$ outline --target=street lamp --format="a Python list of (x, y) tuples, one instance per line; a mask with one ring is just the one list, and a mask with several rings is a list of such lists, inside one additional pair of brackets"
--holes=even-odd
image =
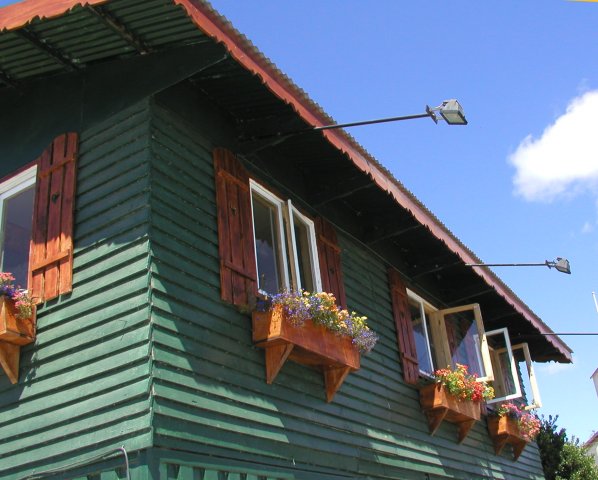
[(438, 107), (432, 108), (426, 105), (425, 113), (411, 115), (391, 117), (340, 124), (334, 124), (322, 126), (305, 128), (297, 130), (251, 137), (251, 140), (258, 140), (276, 137), (284, 138), (305, 133), (336, 129), (375, 124), (430, 117), (437, 124), (439, 119), (436, 113), (439, 113), (443, 120), (450, 125), (467, 125), (468, 123), (466, 119), (462, 108), (458, 101), (453, 99), (443, 101)]
[(549, 268), (555, 268), (557, 271), (571, 275), (570, 264), (568, 260), (560, 257), (557, 257), (555, 261), (549, 261), (547, 260), (543, 263), (513, 263), (491, 264), (472, 264), (470, 263), (464, 265), (466, 266), (475, 267), (488, 266), (486, 267), (505, 266), (546, 266)]
[(300, 131), (318, 131), (358, 126), (414, 119), (430, 117), (436, 123), (438, 123), (438, 118), (435, 112), (439, 112), (442, 118), (450, 125), (467, 125), (467, 121), (464, 115), (463, 110), (458, 101), (454, 99), (450, 99), (443, 102), (440, 106), (433, 108), (426, 106), (425, 113), (412, 115), (393, 117), (341, 124), (335, 124), (311, 128)]

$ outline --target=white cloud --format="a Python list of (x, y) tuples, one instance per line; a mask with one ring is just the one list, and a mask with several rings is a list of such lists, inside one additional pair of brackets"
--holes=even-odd
[(569, 372), (577, 367), (575, 363), (576, 360), (574, 358), (573, 363), (562, 363), (550, 362), (546, 363), (536, 364), (535, 368), (536, 368), (542, 373), (547, 376), (558, 375), (562, 373), (571, 373)]
[(598, 133), (596, 117), (598, 113), (598, 89), (585, 93), (573, 99), (568, 106), (565, 113), (556, 119), (554, 123), (548, 126), (537, 140), (529, 135), (522, 141), (515, 152), (509, 156), (509, 161), (517, 168), (514, 179), (515, 191), (526, 199), (532, 201), (549, 201), (562, 196), (572, 196), (587, 191), (598, 191)]
[(590, 222), (586, 221), (582, 227), (581, 232), (582, 234), (586, 234), (591, 233), (594, 229), (594, 224), (593, 224)]

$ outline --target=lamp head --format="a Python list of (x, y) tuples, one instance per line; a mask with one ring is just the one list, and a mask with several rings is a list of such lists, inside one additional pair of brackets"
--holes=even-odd
[(454, 99), (450, 99), (443, 102), (439, 108), (438, 106), (438, 111), (445, 121), (450, 125), (467, 125), (467, 121), (464, 115), (463, 110), (461, 106), (458, 101)]
[(566, 259), (557, 256), (556, 261), (545, 261), (546, 265), (550, 268), (554, 267), (557, 271), (568, 274), (571, 274), (570, 265), (569, 261)]

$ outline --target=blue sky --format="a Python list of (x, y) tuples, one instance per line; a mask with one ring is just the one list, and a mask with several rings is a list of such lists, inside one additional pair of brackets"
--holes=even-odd
[[(579, 3), (562, 0), (442, 1), (369, 0), (303, 0), (299, 2), (215, 0), (211, 3), (338, 122), (421, 113), (427, 104), (436, 106), (446, 99), (457, 98), (463, 106), (470, 125), (455, 128), (426, 119), (351, 129), (350, 133), (446, 224), (449, 229), (486, 262), (541, 262), (560, 256), (570, 259), (573, 273), (568, 276), (541, 267), (495, 269), (499, 275), (555, 332), (598, 332), (598, 316), (590, 293), (598, 288), (598, 118), (598, 3)], [(544, 405), (539, 413), (559, 415), (558, 425), (585, 441), (598, 426), (598, 399), (590, 377), (598, 365), (598, 336), (566, 336), (565, 340), (574, 351), (574, 365), (541, 364), (536, 366)], [(15, 2), (0, 0), (0, 6)]]
[[(561, 256), (571, 260), (572, 276), (541, 267), (495, 269), (499, 276), (556, 332), (598, 332), (598, 318), (591, 292), (598, 289), (598, 71), (598, 3), (575, 3), (562, 0), (479, 2), (468, 1), (304, 0), (300, 2), (215, 0), (211, 3), (339, 123), (423, 112), (426, 104), (434, 106), (451, 97), (461, 101), (470, 125), (455, 128), (426, 119), (350, 129), (350, 133), (443, 221), (449, 229), (486, 262), (541, 262)], [(590, 377), (598, 365), (598, 336), (563, 336), (574, 352), (574, 365), (536, 364), (544, 407), (539, 413), (559, 415), (558, 425), (584, 441), (598, 428), (598, 398)]]

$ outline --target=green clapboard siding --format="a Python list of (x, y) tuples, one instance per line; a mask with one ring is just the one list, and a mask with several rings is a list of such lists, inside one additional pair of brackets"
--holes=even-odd
[(517, 479), (542, 478), (540, 461), (535, 445), (529, 445), (517, 463), (512, 461), (508, 446), (502, 456), (495, 456), (484, 422), (479, 422), (462, 445), (457, 445), (455, 425), (444, 424), (433, 438), (429, 434), (416, 389), (403, 383), (385, 264), (350, 237), (341, 234), (342, 263), (349, 307), (367, 316), (381, 340), (372, 353), (362, 358), (362, 369), (348, 377), (332, 403), (327, 405), (320, 373), (292, 363), (286, 363), (272, 386), (265, 383), (263, 351), (252, 346), (250, 318), (220, 301), (217, 239), (211, 150), (213, 146), (203, 137), (204, 127), (201, 120), (182, 118), (157, 102), (152, 113), (151, 230), (152, 341), (155, 358), (153, 369), (155, 446), (194, 455), (221, 459), (215, 468), (173, 461), (159, 470), (170, 479), (223, 479), (252, 478), (247, 470), (230, 468), (243, 462), (255, 469), (257, 478), (288, 478), (426, 478), (492, 478)]
[(537, 446), (529, 445), (516, 463), (508, 447), (501, 456), (495, 456), (484, 422), (479, 422), (462, 445), (457, 445), (454, 425), (443, 425), (433, 438), (429, 434), (416, 389), (403, 382), (384, 262), (351, 237), (339, 231), (348, 307), (367, 316), (381, 340), (372, 353), (362, 358), (362, 369), (348, 376), (332, 403), (326, 403), (321, 373), (293, 363), (286, 363), (272, 386), (265, 383), (264, 352), (252, 345), (250, 316), (221, 301), (214, 182), (211, 150), (234, 133), (214, 107), (200, 102), (193, 109), (183, 103), (185, 89), (176, 89), (133, 105), (81, 132), (75, 223), (74, 291), (42, 306), (39, 311), (37, 342), (22, 349), (19, 385), (13, 385), (0, 374), (0, 479), (16, 479), (57, 468), (61, 470), (43, 478), (101, 480), (125, 478), (124, 458), (111, 452), (123, 445), (129, 453), (132, 480), (171, 479), (192, 480), (389, 479), (542, 479)]
[[(151, 428), (149, 313), (148, 297), (150, 168), (149, 163), (149, 103), (145, 100), (81, 133), (75, 220), (73, 292), (42, 306), (38, 311), (38, 335), (35, 343), (22, 348), (19, 384), (12, 386), (5, 375), (0, 376), (0, 478), (20, 478), (34, 470), (38, 472), (92, 457), (99, 452), (122, 445), (129, 449), (142, 449), (151, 446)], [(102, 461), (96, 478), (120, 478), (113, 468), (102, 472)]]

